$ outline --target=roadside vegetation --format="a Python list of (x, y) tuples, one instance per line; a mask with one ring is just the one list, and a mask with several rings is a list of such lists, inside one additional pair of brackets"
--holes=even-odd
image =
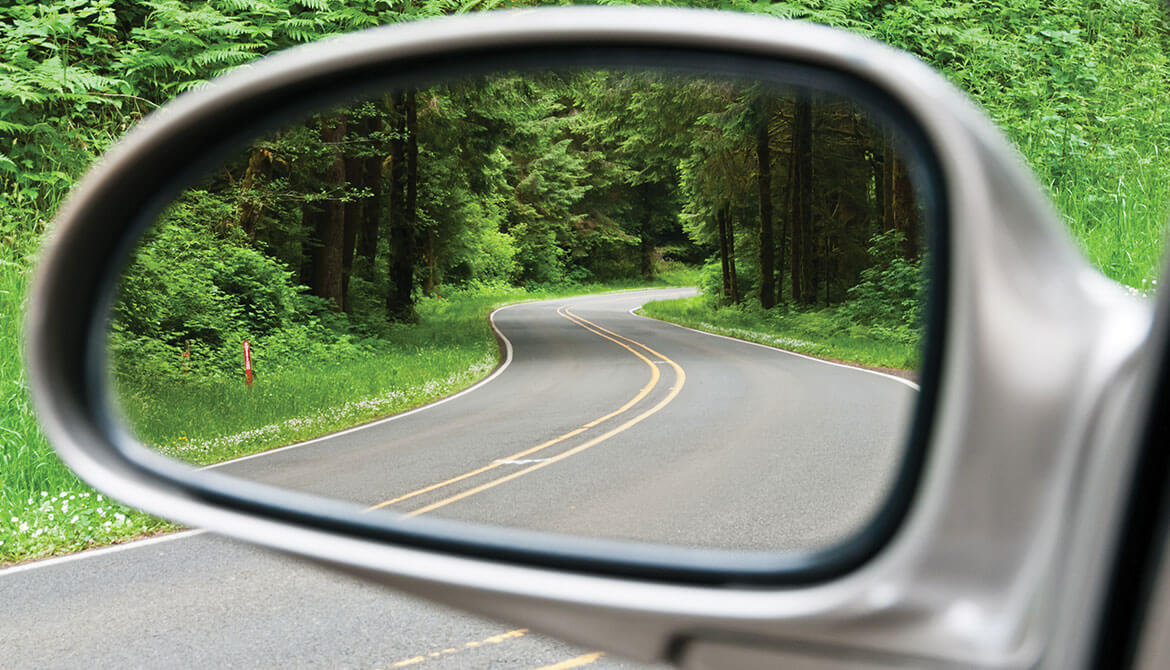
[[(497, 354), (483, 315), (499, 302), (645, 283), (684, 283), (686, 265), (695, 266), (702, 297), (647, 306), (646, 314), (819, 356), (912, 370), (917, 362), (920, 239), (902, 172), (878, 133), (841, 139), (858, 114), (834, 103), (804, 110), (793, 97), (762, 107), (752, 91), (689, 88), (681, 98), (645, 85), (619, 106), (620, 81), (601, 75), (469, 89), (403, 91), (258, 142), (175, 205), (134, 262), (111, 338), (123, 409), (146, 441), (201, 464), (262, 449), (413, 406), (471, 383), (492, 368)], [(57, 460), (35, 424), (20, 359), (20, 315), (37, 248), (60, 201), (97, 156), (132, 124), (180, 92), (272, 51), (336, 33), (478, 7), (478, 3), (250, 0), (53, 0), (0, 7), (0, 198), (0, 564), (103, 544), (173, 527), (93, 493)], [(977, 100), (1015, 143), (1095, 266), (1140, 294), (1153, 293), (1161, 263), (1170, 179), (1170, 65), (1163, 3), (1153, 0), (955, 2), (754, 2), (685, 3), (813, 20), (869, 35), (920, 56)], [(823, 191), (802, 201), (790, 183), (835, 169), (856, 221), (847, 228)], [(800, 166), (793, 160), (802, 141), (843, 161)], [(242, 383), (240, 344), (255, 344), (255, 382), (249, 391)], [(345, 217), (381, 222), (349, 238)], [(458, 135), (439, 131), (455, 120), (468, 121)], [(418, 376), (392, 360), (418, 363)], [(203, 256), (175, 263), (183, 249)], [(664, 113), (680, 107), (690, 111), (681, 119)]]
[(915, 380), (921, 353), (923, 290), (921, 261), (908, 261), (899, 253), (900, 237), (897, 233), (876, 234), (868, 251), (875, 264), (862, 271), (858, 282), (846, 291), (846, 299), (831, 306), (805, 306), (782, 304), (764, 310), (756, 300), (720, 305), (716, 268), (707, 265), (700, 274), (701, 296), (647, 303), (638, 313), (692, 328), (767, 345), (807, 355), (873, 368), (882, 368)]

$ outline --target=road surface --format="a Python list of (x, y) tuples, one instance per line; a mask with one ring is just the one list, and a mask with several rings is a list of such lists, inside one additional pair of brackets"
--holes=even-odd
[[(631, 311), (649, 300), (685, 295), (686, 289), (664, 289), (521, 304), (497, 311), (493, 322), (511, 352), (490, 380), (464, 393), (416, 412), (216, 468), (225, 473), (353, 502), (371, 514), (429, 515), (552, 532), (710, 548), (777, 550), (823, 546), (859, 529), (882, 501), (897, 466), (916, 389), (902, 380), (711, 335), (636, 316)], [(32, 667), (312, 667), (351, 668), (586, 667), (593, 669), (643, 666), (437, 607), (201, 532), (193, 532), (1, 571), (0, 669)]]

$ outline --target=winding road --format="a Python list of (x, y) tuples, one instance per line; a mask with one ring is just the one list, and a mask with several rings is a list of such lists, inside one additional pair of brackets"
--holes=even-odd
[[(497, 310), (492, 319), (506, 351), (505, 361), (489, 378), (469, 390), (415, 411), (308, 442), (215, 466), (223, 473), (358, 503), (370, 514), (428, 515), (558, 533), (722, 549), (777, 550), (823, 546), (858, 530), (880, 505), (897, 468), (917, 388), (905, 380), (662, 323), (632, 313), (646, 301), (690, 295), (690, 289), (656, 289), (520, 304)], [(210, 667), (449, 668), (492, 667), (593, 669), (642, 666), (444, 609), (198, 531), (0, 570), (0, 669), (62, 667)]]

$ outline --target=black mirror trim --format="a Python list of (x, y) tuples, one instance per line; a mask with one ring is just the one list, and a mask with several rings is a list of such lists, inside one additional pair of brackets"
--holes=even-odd
[[(268, 77), (269, 89), (217, 97), (216, 88), (189, 96), (189, 104), (170, 121), (164, 113), (110, 160), (110, 166), (90, 179), (62, 215), (62, 224), (38, 274), (35, 303), (29, 317), (29, 353), (49, 434), (84, 441), (94, 457), (164, 486), (185, 497), (283, 522), (371, 540), (487, 560), (595, 574), (686, 584), (780, 586), (816, 584), (848, 574), (875, 557), (894, 536), (911, 508), (928, 454), (928, 442), (938, 401), (950, 275), (949, 229), (952, 221), (943, 167), (918, 119), (890, 93), (852, 73), (822, 65), (784, 60), (756, 53), (681, 43), (675, 47), (634, 42), (560, 39), (552, 42), (467, 48), (438, 55), (354, 64), (300, 76)], [(172, 195), (227, 151), (271, 125), (273, 111), (287, 119), (323, 100), (355, 95), (373, 85), (402, 84), (448, 71), (466, 75), (471, 67), (548, 67), (550, 62), (598, 65), (685, 65), (692, 70), (726, 73), (721, 67), (753, 76), (779, 72), (858, 98), (900, 131), (925, 174), (915, 175), (928, 195), (928, 220), (936, 223), (927, 235), (931, 272), (921, 390), (902, 469), (884, 506), (866, 529), (839, 545), (807, 553), (775, 554), (704, 551), (560, 537), (531, 532), (483, 528), (438, 519), (423, 523), (371, 516), (355, 518), (350, 507), (292, 494), (275, 495), (261, 487), (190, 470), (150, 453), (132, 441), (111, 418), (104, 354), (106, 319), (120, 265), (137, 236)]]

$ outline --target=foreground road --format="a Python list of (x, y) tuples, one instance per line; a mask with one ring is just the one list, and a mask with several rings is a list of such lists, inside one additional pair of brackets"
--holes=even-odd
[[(682, 295), (679, 289), (595, 296), (514, 306), (497, 312), (494, 322), (513, 353), (495, 378), (467, 393), (399, 418), (217, 468), (226, 473), (381, 508), (372, 512), (421, 514), (566, 533), (717, 548), (776, 550), (822, 546), (857, 530), (880, 503), (898, 462), (902, 433), (916, 391), (899, 380), (663, 324), (629, 313), (648, 300)], [(0, 621), (0, 667), (251, 667), (454, 668), (477, 667), (640, 667), (554, 642), (526, 631), (460, 615), (199, 532), (67, 560), (0, 571), (5, 616)]]

